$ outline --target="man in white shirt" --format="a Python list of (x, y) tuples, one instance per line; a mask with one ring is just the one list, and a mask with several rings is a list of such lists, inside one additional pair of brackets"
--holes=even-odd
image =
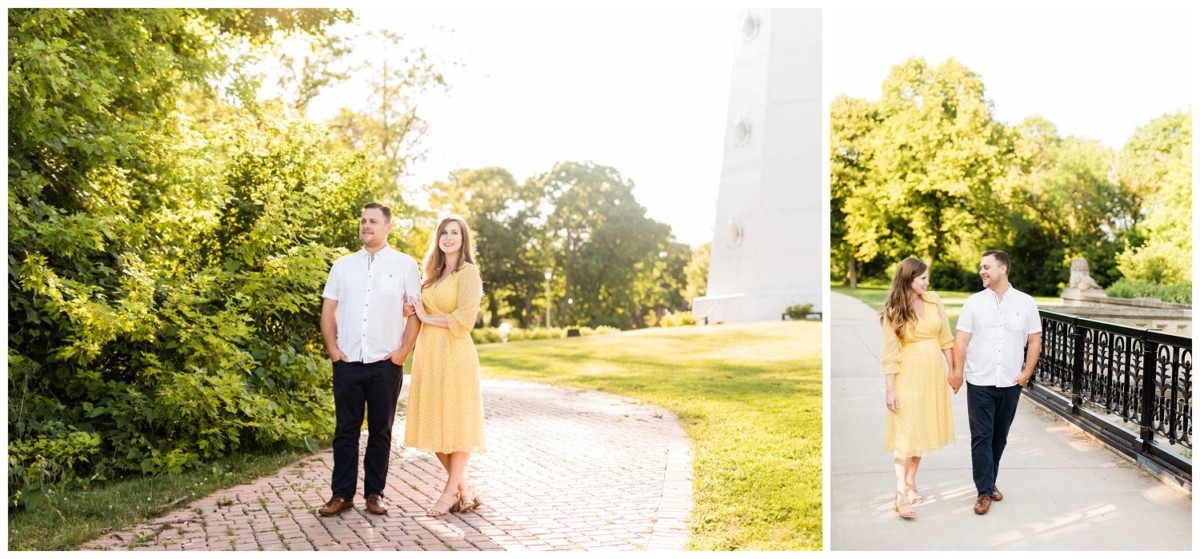
[(1003, 251), (989, 250), (981, 258), (980, 275), (985, 289), (970, 296), (964, 304), (956, 326), (957, 331), (954, 352), (954, 371), (950, 382), (955, 394), (966, 380), (968, 387), (968, 409), (972, 443), (971, 450), (974, 482), (978, 491), (974, 510), (976, 514), (986, 514), (992, 502), (1004, 499), (995, 484), (1001, 457), (1023, 388), (1031, 377), (1040, 353), (1042, 328), (1036, 304), (1032, 297), (1013, 288), (1009, 282), (1010, 257)]
[(388, 514), (382, 500), (389, 464), (392, 430), (396, 407), (403, 380), (403, 364), (414, 346), (421, 323), (415, 314), (406, 318), (403, 313), (405, 296), (419, 296), (422, 287), (416, 259), (392, 249), (387, 241), (391, 226), (391, 212), (388, 207), (372, 202), (363, 208), (359, 226), (363, 249), (338, 259), (332, 267), (323, 294), (321, 330), (333, 367), (333, 387), (337, 422), (333, 444), (332, 498), (317, 512), (325, 516), (336, 515), (352, 507), (357, 484), (359, 441), (365, 406), (368, 426), (368, 440), (364, 458), (364, 494), (368, 511), (374, 514)]

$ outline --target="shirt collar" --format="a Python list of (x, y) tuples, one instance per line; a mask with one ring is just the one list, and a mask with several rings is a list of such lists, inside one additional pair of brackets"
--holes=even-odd
[[(393, 250), (390, 246), (390, 244), (385, 244), (380, 250), (376, 252), (376, 256), (389, 252)], [(364, 246), (360, 249), (359, 253), (365, 258), (370, 259), (371, 255)]]
[[(1008, 289), (1005, 291), (1001, 300), (1004, 301), (1008, 300), (1011, 295), (1015, 293), (1020, 293), (1020, 291), (1016, 289), (1014, 285), (1010, 283)], [(987, 292), (995, 299), (998, 294), (995, 290), (989, 287), (983, 290)]]

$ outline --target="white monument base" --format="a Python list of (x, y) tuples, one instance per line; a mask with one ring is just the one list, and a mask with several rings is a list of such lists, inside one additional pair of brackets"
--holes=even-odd
[(699, 297), (694, 300), (692, 313), (700, 324), (707, 324), (779, 320), (788, 307), (799, 304), (813, 304), (813, 312), (818, 312), (820, 308), (821, 296), (820, 292), (793, 292), (773, 292), (739, 293), (716, 296)]

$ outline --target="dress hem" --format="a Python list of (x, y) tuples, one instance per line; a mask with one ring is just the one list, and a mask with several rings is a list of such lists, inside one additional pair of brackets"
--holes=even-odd
[(922, 456), (926, 454), (947, 447), (950, 443), (946, 443), (939, 446), (913, 448), (909, 449), (896, 449), (894, 444), (884, 449), (903, 456)]
[(487, 452), (486, 448), (474, 447), (467, 449), (460, 448), (451, 450), (436, 450), (432, 447), (417, 446), (405, 444), (406, 448), (418, 450), (430, 453), (450, 454), (456, 452), (464, 452), (472, 454), (486, 454)]

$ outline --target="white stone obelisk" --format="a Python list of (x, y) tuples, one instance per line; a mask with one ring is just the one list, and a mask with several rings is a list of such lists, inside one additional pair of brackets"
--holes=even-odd
[(778, 320), (790, 305), (812, 303), (814, 311), (821, 311), (821, 279), (828, 274), (821, 267), (823, 209), (822, 196), (821, 10), (815, 9), (765, 9), (744, 11), (740, 16), (734, 59), (724, 153), (706, 295), (693, 301), (693, 315), (710, 323)]

